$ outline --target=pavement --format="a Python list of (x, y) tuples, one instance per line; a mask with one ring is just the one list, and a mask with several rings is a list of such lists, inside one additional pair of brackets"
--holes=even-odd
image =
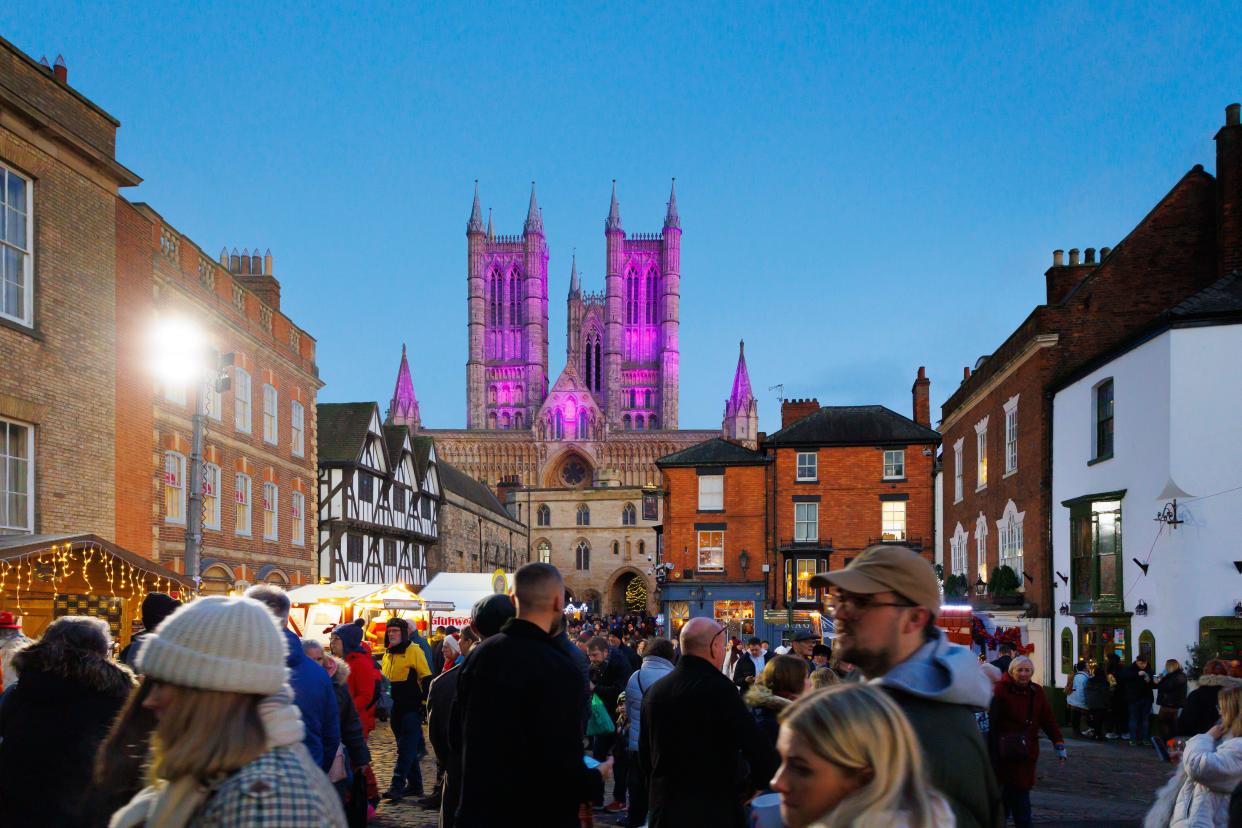
[[(1059, 763), (1049, 742), (1043, 738), (1037, 768), (1036, 785), (1031, 794), (1034, 823), (1046, 828), (1136, 828), (1154, 799), (1154, 793), (1169, 777), (1173, 767), (1158, 758), (1153, 747), (1136, 747), (1116, 741), (1099, 742), (1072, 738), (1067, 741), (1069, 760)], [(382, 802), (372, 825), (381, 828), (409, 828), (413, 826), (438, 826), (438, 813), (424, 809), (412, 798), (396, 803)], [(375, 771), (382, 791), (390, 781), (396, 755), (395, 741), (387, 724), (378, 724), (369, 741)], [(430, 791), (435, 775), (435, 759), (429, 755), (422, 763), (425, 790)], [(597, 811), (594, 823), (599, 826), (622, 825), (622, 819)]]

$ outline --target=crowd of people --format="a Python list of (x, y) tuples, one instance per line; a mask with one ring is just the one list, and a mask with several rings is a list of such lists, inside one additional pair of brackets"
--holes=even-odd
[[(922, 556), (900, 545), (868, 548), (843, 569), (814, 575), (837, 631), (831, 647), (807, 631), (774, 649), (756, 636), (741, 640), (713, 618), (690, 618), (670, 640), (647, 614), (579, 617), (566, 613), (564, 580), (549, 563), (529, 563), (514, 573), (512, 595), (491, 594), (474, 606), (469, 627), (439, 627), (426, 638), (403, 617), (379, 622), (371, 635), (360, 620), (331, 628), (327, 646), (289, 630), (289, 596), (264, 584), (239, 597), (201, 597), (186, 603), (154, 592), (142, 604), (143, 629), (116, 658), (107, 623), (90, 617), (59, 617), (33, 642), (9, 613), (0, 613), (0, 825), (109, 826), (365, 826), (387, 802), (415, 799), (447, 828), (517, 825), (583, 828), (603, 809), (634, 828), (889, 826), (909, 828), (1028, 826), (1042, 732), (1064, 762), (1065, 741), (1030, 659), (1008, 647), (990, 665), (948, 640), (935, 620), (941, 601), (935, 573)], [(1161, 737), (1187, 737), (1176, 772), (1157, 798), (1147, 825), (1225, 826), (1242, 814), (1242, 669), (1211, 661), (1194, 691), (1177, 661), (1155, 676), (1142, 656), (1130, 664), (1078, 665), (1066, 690), (1075, 734), (1099, 738), (1114, 731), (1140, 743), (1154, 702)], [(369, 737), (380, 723), (390, 727), (397, 752), (391, 777), (382, 787), (374, 772)], [(423, 779), (423, 758), (434, 755), (435, 778)]]

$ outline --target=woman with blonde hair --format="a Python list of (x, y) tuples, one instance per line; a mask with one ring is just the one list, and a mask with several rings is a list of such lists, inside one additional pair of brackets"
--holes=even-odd
[(1229, 802), (1231, 793), (1242, 781), (1242, 688), (1232, 687), (1221, 690), (1218, 698), (1221, 720), (1205, 733), (1193, 736), (1187, 741), (1178, 770), (1169, 785), (1162, 789), (1156, 803), (1144, 822), (1144, 826), (1167, 825), (1171, 828), (1202, 828), (1229, 825)]
[(743, 698), (760, 728), (769, 739), (772, 746), (776, 746), (779, 730), (779, 715), (810, 687), (808, 664), (804, 659), (790, 655), (779, 655), (768, 661), (757, 680), (746, 692)]
[(1007, 673), (995, 687), (989, 714), (989, 750), (997, 779), (1001, 786), (1006, 818), (1012, 818), (1016, 828), (1026, 828), (1032, 824), (1030, 794), (1036, 780), (1036, 769), (1039, 752), (1039, 734), (1041, 730), (1047, 735), (1059, 760), (1063, 761), (1068, 758), (1064, 740), (1043, 688), (1032, 681), (1034, 667), (1032, 659), (1019, 655), (1010, 662)]
[[(318, 825), (344, 828), (345, 820), (337, 794), (303, 745), (303, 727), (286, 680), (286, 641), (268, 607), (251, 598), (214, 596), (198, 599), (174, 611), (145, 642), (136, 664), (145, 677), (101, 749), (101, 763), (106, 764), (113, 750), (121, 757), (130, 757), (148, 740), (150, 784), (111, 817), (111, 828), (211, 826), (221, 828), (261, 825)], [(142, 719), (154, 714), (154, 730), (144, 739)]]
[(951, 828), (956, 821), (945, 799), (929, 785), (918, 740), (906, 716), (882, 690), (866, 684), (842, 684), (803, 696), (782, 713), (778, 747), (782, 762), (770, 785), (780, 796), (781, 818), (786, 828)]

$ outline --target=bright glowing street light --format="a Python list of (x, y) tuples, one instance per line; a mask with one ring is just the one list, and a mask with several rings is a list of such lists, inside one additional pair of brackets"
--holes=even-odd
[(150, 346), (150, 366), (153, 374), (163, 383), (179, 386), (189, 386), (200, 380), (207, 370), (207, 350), (206, 341), (201, 328), (190, 319), (177, 316), (169, 316), (158, 319), (151, 329), (149, 338)]

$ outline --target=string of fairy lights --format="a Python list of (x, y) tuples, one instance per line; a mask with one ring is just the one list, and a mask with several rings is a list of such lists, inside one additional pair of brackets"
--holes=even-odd
[[(23, 594), (26, 601), (31, 601), (36, 593), (35, 582), (50, 583), (52, 597), (62, 593), (62, 586), (80, 595), (79, 584), (69, 582), (76, 575), (80, 575), (88, 596), (123, 598), (135, 603), (153, 591), (161, 591), (177, 597), (181, 595), (182, 585), (176, 581), (136, 566), (107, 552), (97, 544), (77, 545), (68, 544), (52, 544), (46, 549), (12, 560), (0, 561), (0, 596), (7, 596), (10, 588), (15, 589), (14, 602), (19, 615), (24, 614)], [(92, 563), (96, 569), (96, 579), (92, 581)], [(47, 595), (41, 589), (39, 595)]]

